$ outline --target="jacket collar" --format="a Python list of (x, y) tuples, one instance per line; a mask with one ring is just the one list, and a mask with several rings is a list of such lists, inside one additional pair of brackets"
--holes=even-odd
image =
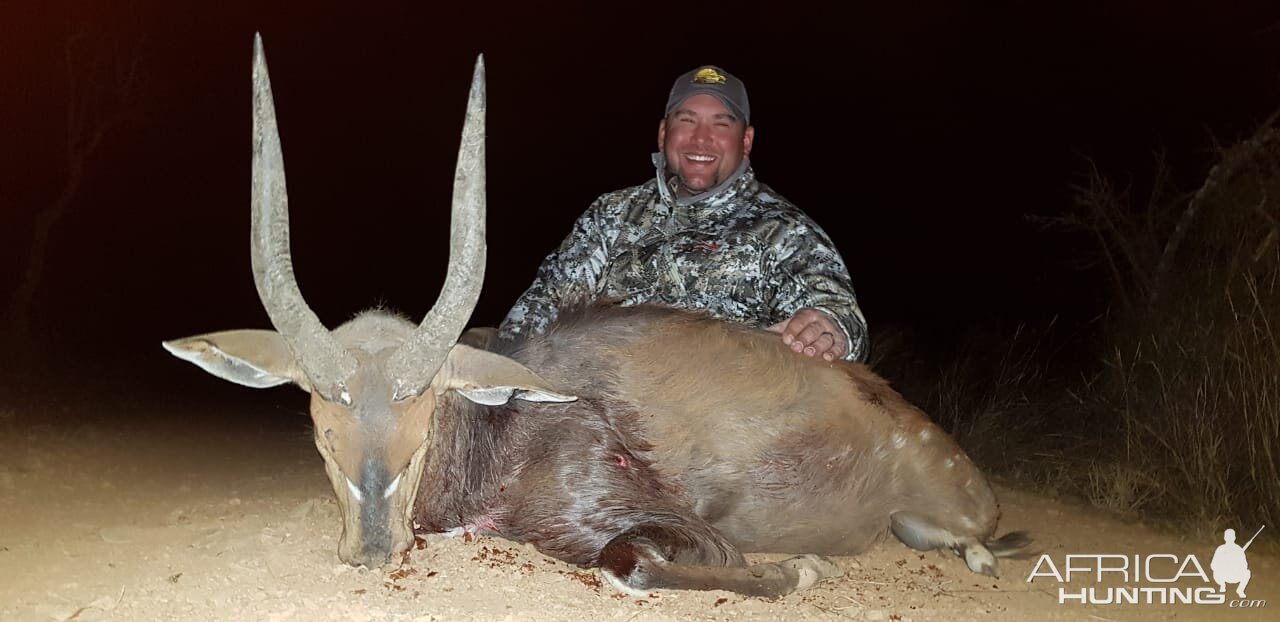
[(717, 186), (699, 194), (687, 197), (677, 197), (674, 187), (675, 181), (666, 175), (666, 159), (662, 152), (652, 153), (651, 160), (656, 170), (657, 187), (663, 203), (675, 208), (692, 208), (696, 211), (704, 211), (713, 212), (728, 204), (727, 200), (738, 195), (754, 181), (754, 174), (750, 166), (749, 158), (745, 157), (734, 172)]

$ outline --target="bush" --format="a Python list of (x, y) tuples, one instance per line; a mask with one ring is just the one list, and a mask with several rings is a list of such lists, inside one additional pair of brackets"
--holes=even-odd
[(1223, 151), (1198, 191), (1181, 197), (1172, 192), (1160, 158), (1150, 200), (1137, 207), (1094, 169), (1087, 184), (1078, 188), (1074, 212), (1049, 223), (1091, 235), (1097, 250), (1088, 263), (1103, 266), (1110, 277), (1112, 307), (1105, 320), (1100, 370), (1073, 389), (1083, 420), (1093, 422), (1095, 430), (1074, 430), (1098, 460), (1084, 469), (1063, 472), (1068, 485), (1100, 507), (1141, 516), (1162, 518), (1218, 532), (1223, 528), (1275, 523), (1280, 516), (1280, 319), (1280, 134), (1272, 118), (1252, 137)]

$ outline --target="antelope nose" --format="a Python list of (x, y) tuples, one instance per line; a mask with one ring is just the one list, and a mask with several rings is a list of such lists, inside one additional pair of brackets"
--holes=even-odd
[(364, 566), (371, 569), (375, 569), (387, 565), (392, 556), (390, 549), (379, 549), (375, 547), (368, 547), (347, 555), (340, 556), (345, 563), (354, 567)]

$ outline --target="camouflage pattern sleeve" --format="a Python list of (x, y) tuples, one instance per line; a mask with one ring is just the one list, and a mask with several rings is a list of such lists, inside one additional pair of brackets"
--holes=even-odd
[(570, 232), (557, 249), (543, 260), (532, 283), (511, 308), (498, 329), (503, 338), (542, 332), (557, 316), (558, 309), (565, 305), (595, 299), (617, 227), (606, 225), (607, 195), (598, 199), (577, 219)]
[(802, 217), (795, 225), (786, 229), (775, 250), (777, 276), (773, 302), (774, 311), (778, 322), (790, 317), (799, 309), (807, 307), (822, 311), (835, 320), (844, 332), (849, 349), (843, 359), (858, 362), (865, 361), (868, 354), (869, 344), (865, 318), (858, 305), (849, 273), (841, 256), (830, 239), (821, 228), (806, 217)]

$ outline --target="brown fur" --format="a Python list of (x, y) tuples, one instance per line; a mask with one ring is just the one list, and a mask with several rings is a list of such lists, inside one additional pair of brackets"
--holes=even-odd
[(479, 522), (506, 538), (531, 542), (549, 554), (583, 565), (612, 564), (630, 576), (637, 564), (662, 587), (742, 587), (727, 575), (667, 575), (637, 551), (656, 546), (661, 558), (705, 566), (742, 565), (741, 552), (848, 554), (860, 552), (885, 533), (897, 512), (947, 532), (956, 539), (928, 546), (980, 544), (993, 534), (999, 512), (984, 478), (947, 435), (864, 365), (805, 358), (790, 351), (775, 334), (669, 308), (595, 306), (569, 311), (543, 335), (516, 342), (490, 341), (494, 349), (534, 371), (555, 388), (579, 396), (577, 403), (482, 407), (454, 398), (442, 404), (415, 515), (420, 523), (442, 530)]

